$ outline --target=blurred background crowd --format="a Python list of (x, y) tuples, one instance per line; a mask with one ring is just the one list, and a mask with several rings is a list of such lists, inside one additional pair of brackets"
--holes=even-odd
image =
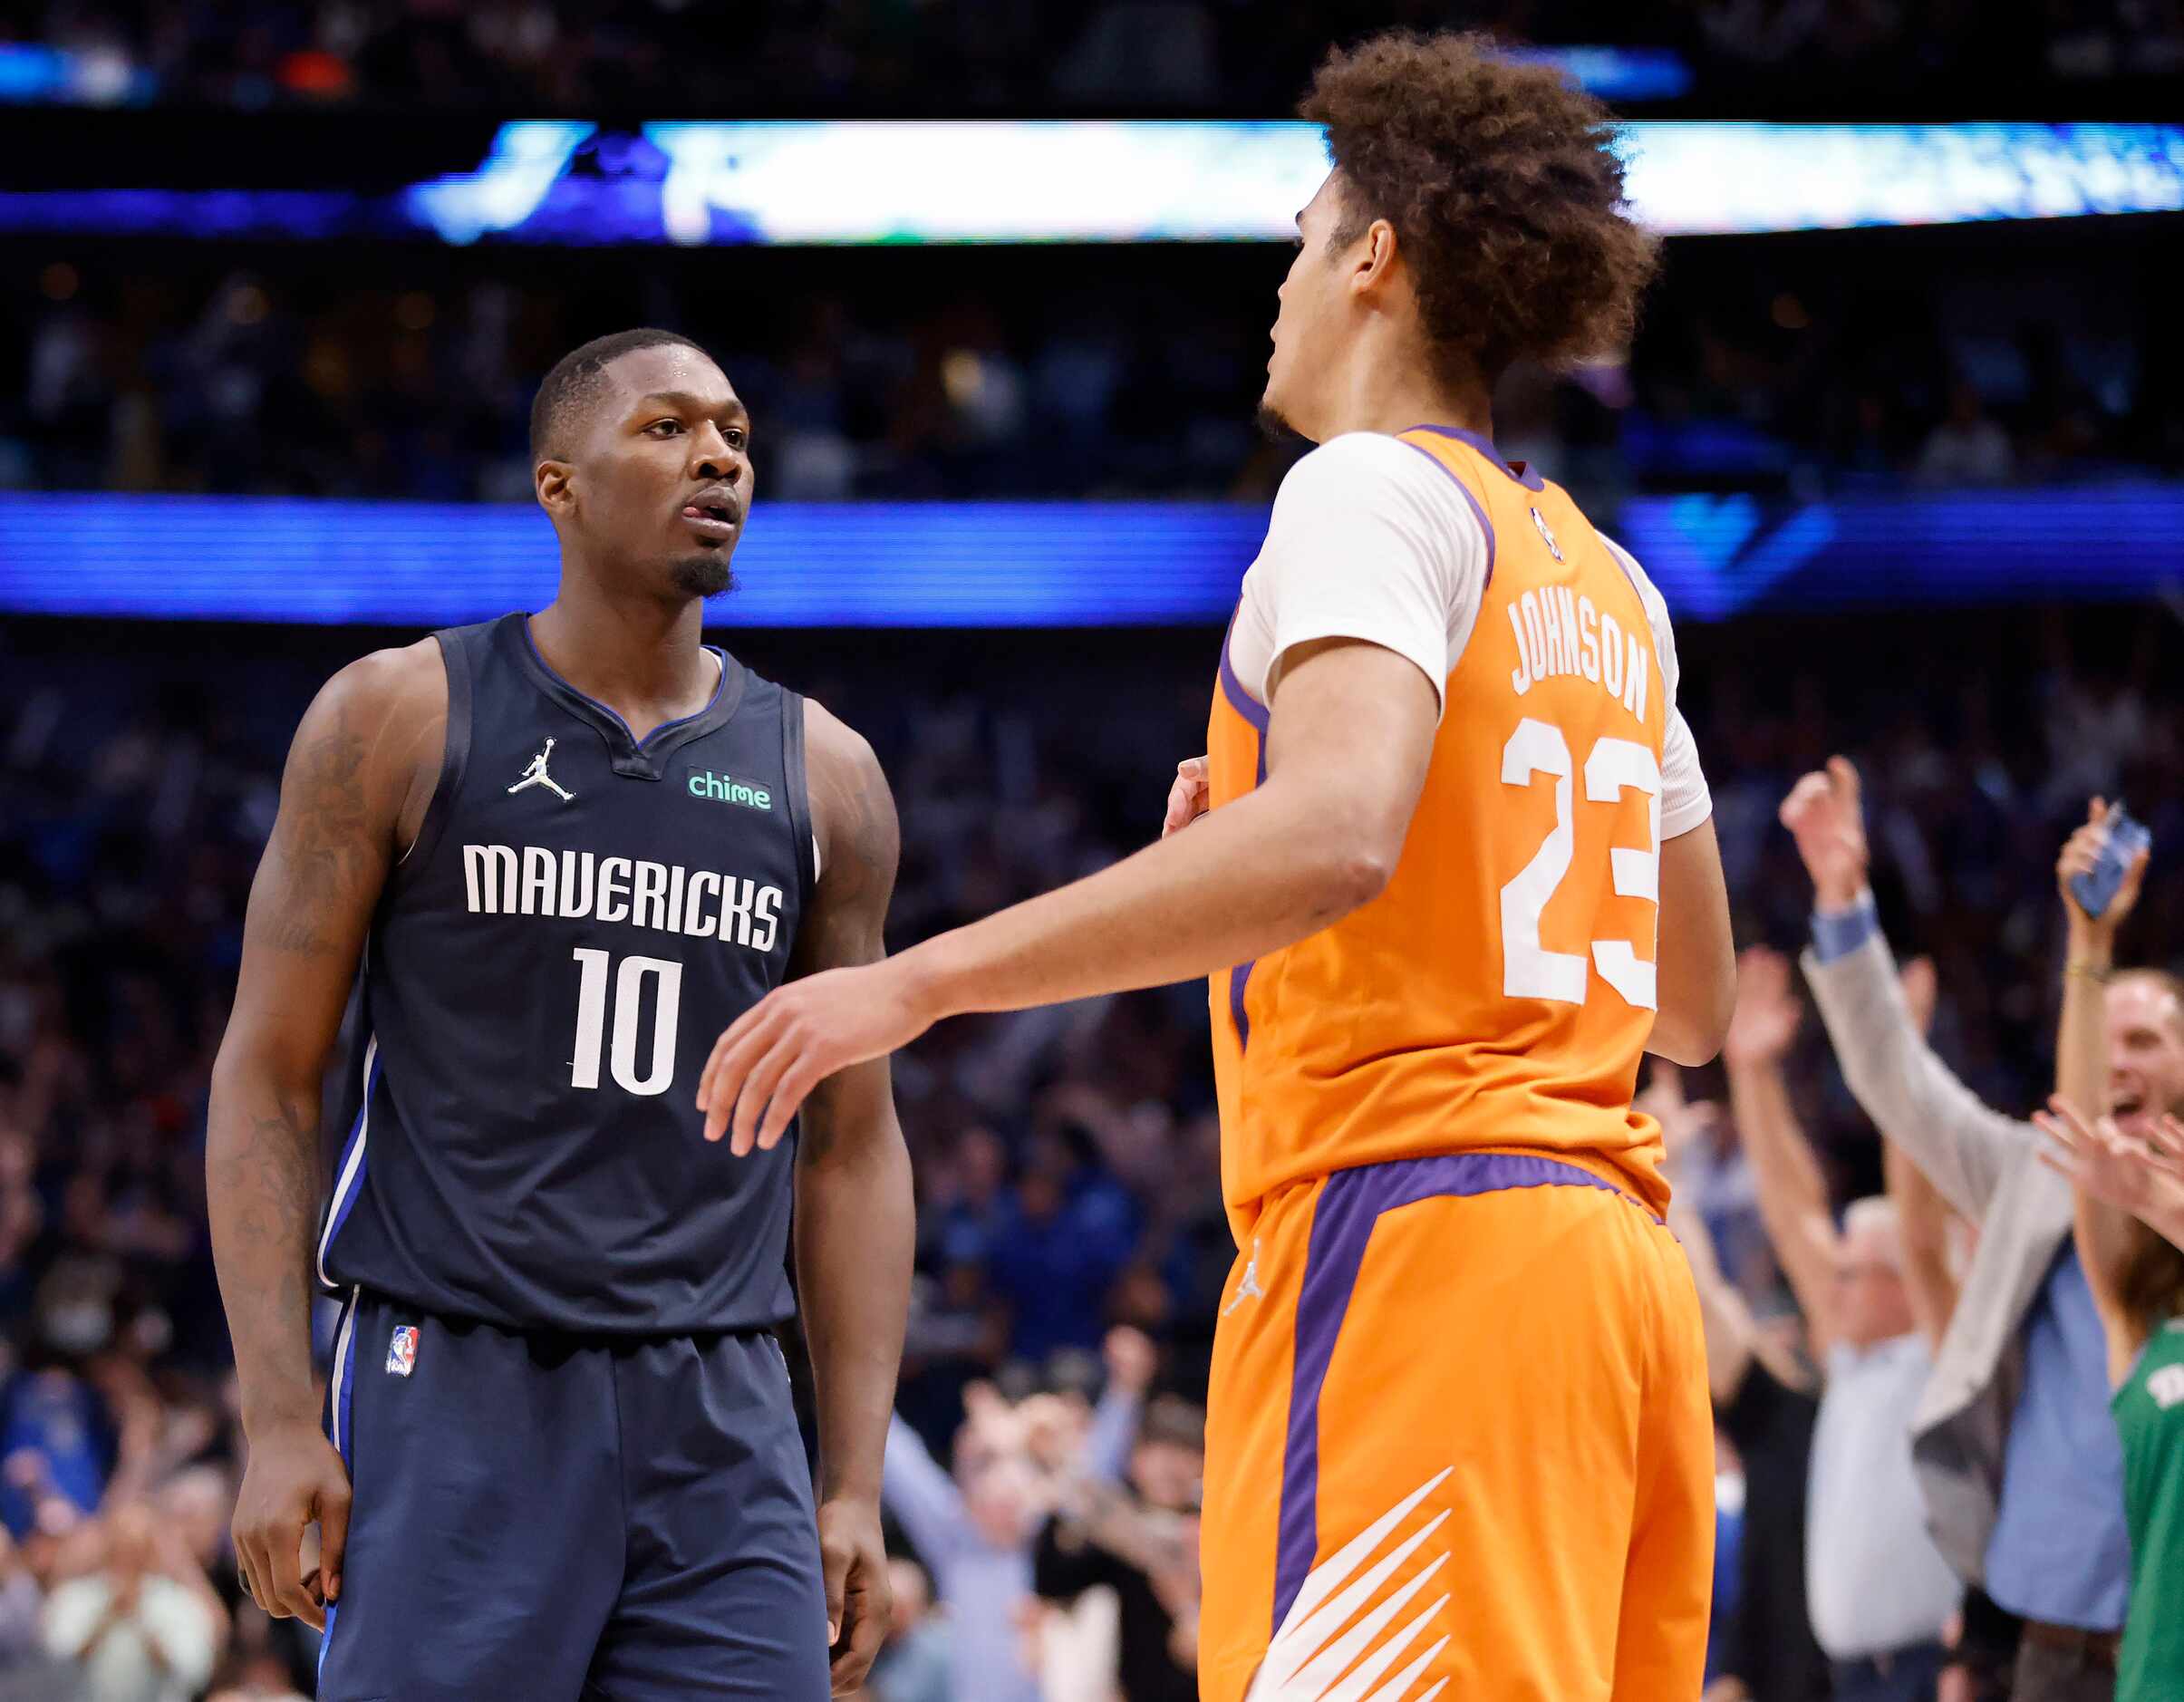
[[(528, 502), (526, 417), (537, 381), (558, 354), (600, 331), (639, 323), (682, 327), (717, 350), (764, 432), (763, 494), (780, 499), (1269, 496), (1287, 460), (1252, 430), (1281, 258), (1265, 247), (1139, 250), (1089, 273), (1068, 249), (873, 257), (850, 269), (826, 256), (741, 251), (665, 268), (610, 252), (557, 259), (550, 280), (519, 258), (414, 253), (345, 265), (266, 247), (246, 267), (232, 251), (23, 241), (0, 295), (0, 486)], [(1699, 488), (1802, 496), (2140, 480), (2184, 471), (2184, 401), (2158, 377), (2184, 360), (2184, 343), (2145, 232), (2088, 230), (2080, 220), (2063, 237), (2024, 227), (1715, 239), (1671, 253), (1671, 285), (1651, 299), (1631, 358), (1563, 376), (1514, 370), (1496, 400), (1504, 452), (1540, 462), (1597, 508), (1629, 492)]]

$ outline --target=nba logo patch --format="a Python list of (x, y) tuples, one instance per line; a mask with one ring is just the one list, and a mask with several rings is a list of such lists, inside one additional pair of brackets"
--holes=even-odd
[(1559, 563), (1563, 562), (1565, 558), (1557, 540), (1537, 507), (1530, 509), (1530, 516), (1554, 560)]
[(415, 1364), (418, 1344), (418, 1330), (415, 1326), (401, 1325), (395, 1327), (391, 1338), (385, 1368), (388, 1374), (407, 1378), (411, 1375)]

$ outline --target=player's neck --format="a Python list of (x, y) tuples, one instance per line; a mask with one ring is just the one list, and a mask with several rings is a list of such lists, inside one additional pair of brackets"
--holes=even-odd
[(1395, 434), (1423, 423), (1452, 427), (1492, 438), (1491, 392), (1475, 376), (1455, 383), (1435, 371), (1407, 339), (1367, 337), (1352, 346), (1349, 360), (1332, 376), (1325, 415), (1315, 436), (1319, 442), (1346, 432), (1365, 431)]
[(566, 574), (554, 602), (530, 617), (530, 636), (548, 666), (580, 691), (615, 711), (633, 727), (694, 713), (710, 700), (719, 678), (715, 664), (701, 653), (702, 603), (694, 598), (672, 605), (653, 597), (617, 597), (588, 579)]

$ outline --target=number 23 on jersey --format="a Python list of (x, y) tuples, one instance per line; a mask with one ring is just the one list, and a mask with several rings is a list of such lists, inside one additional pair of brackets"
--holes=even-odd
[[(1526, 788), (1551, 782), (1555, 809), (1554, 824), (1529, 862), (1499, 890), (1505, 996), (1584, 1004), (1593, 970), (1630, 1007), (1657, 1009), (1656, 963), (1638, 953), (1642, 943), (1649, 953), (1657, 929), (1659, 839), (1662, 781), (1658, 759), (1648, 746), (1628, 739), (1602, 737), (1593, 740), (1580, 769), (1562, 728), (1529, 716), (1519, 722), (1503, 749), (1501, 778), (1506, 786)], [(1571, 874), (1577, 842), (1578, 781), (1581, 774), (1584, 807), (1617, 807), (1628, 792), (1642, 794), (1647, 801), (1645, 844), (1613, 845), (1609, 853), (1609, 877), (1614, 895), (1648, 904), (1648, 939), (1593, 938), (1585, 953), (1549, 950), (1541, 942), (1541, 924), (1548, 905)]]

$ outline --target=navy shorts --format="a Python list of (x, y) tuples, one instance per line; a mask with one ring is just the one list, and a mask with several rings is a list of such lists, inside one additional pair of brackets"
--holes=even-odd
[(325, 1702), (664, 1702), (672, 1698), (741, 1697), (818, 1702), (829, 1693), (826, 1616), (810, 1483), (779, 1349), (766, 1333), (623, 1341), (523, 1333), (433, 1317), (367, 1291), (344, 1307), (328, 1396), (327, 1428), (349, 1469), (354, 1494), (340, 1600), (329, 1611), (317, 1694)]

